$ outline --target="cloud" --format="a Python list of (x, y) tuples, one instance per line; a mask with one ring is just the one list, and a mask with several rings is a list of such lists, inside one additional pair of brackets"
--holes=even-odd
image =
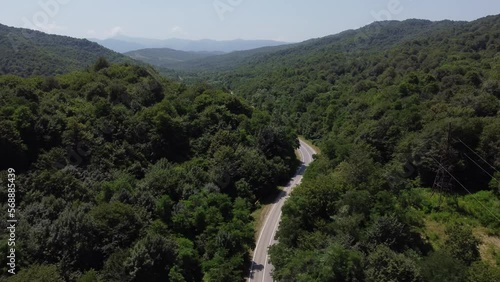
[(112, 37), (117, 35), (121, 33), (123, 33), (123, 28), (119, 26), (118, 26), (111, 28), (111, 30), (109, 32), (109, 36)]
[(177, 26), (175, 26), (170, 30), (174, 33), (182, 32), (183, 31), (181, 27)]
[(107, 30), (97, 31), (94, 29), (90, 29), (86, 31), (86, 34), (90, 37), (100, 39), (104, 39), (111, 38), (117, 35), (122, 34), (123, 34), (124, 30), (121, 26), (116, 26)]
[(173, 26), (175, 27), (172, 27), (170, 31), (172, 34), (179, 35), (187, 36), (188, 34), (183, 28), (177, 25)]
[(68, 27), (64, 26), (57, 25), (56, 23), (47, 23), (49, 24), (37, 25), (36, 28), (37, 29), (40, 31), (51, 34), (57, 34), (61, 32), (62, 31), (68, 30)]

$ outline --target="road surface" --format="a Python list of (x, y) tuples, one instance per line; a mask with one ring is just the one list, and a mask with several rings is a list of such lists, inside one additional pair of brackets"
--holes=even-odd
[(282, 208), (285, 201), (292, 190), (301, 182), (303, 174), (308, 165), (313, 161), (313, 155), (316, 153), (313, 148), (308, 145), (304, 142), (300, 140), (300, 146), (299, 150), (301, 157), (302, 164), (298, 169), (295, 175), (288, 184), (273, 202), (270, 212), (267, 215), (259, 235), (253, 255), (252, 264), (249, 275), (248, 282), (269, 282), (273, 281), (272, 276), (273, 266), (268, 261), (268, 248), (277, 242), (274, 238), (280, 222)]

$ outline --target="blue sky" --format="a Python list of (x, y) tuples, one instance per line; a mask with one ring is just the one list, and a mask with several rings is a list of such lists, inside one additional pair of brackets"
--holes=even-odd
[(0, 23), (11, 26), (32, 28), (52, 33), (83, 38), (106, 38), (118, 34), (139, 37), (164, 39), (173, 37), (192, 39), (202, 39), (206, 38), (224, 40), (240, 38), (245, 39), (267, 39), (287, 41), (297, 41), (334, 34), (349, 29), (359, 28), (374, 21), (387, 19), (402, 20), (410, 18), (437, 20), (449, 19), (454, 20), (472, 20), (489, 15), (500, 14), (500, 1), (495, 0), (327, 0), (159, 0), (0, 0), (2, 7), (0, 11)]

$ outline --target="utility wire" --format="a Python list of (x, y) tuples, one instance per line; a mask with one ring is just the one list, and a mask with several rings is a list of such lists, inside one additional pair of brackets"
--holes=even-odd
[(465, 191), (471, 195), (474, 200), (478, 203), (495, 218), (499, 221), (500, 221), (500, 218), (496, 215), (479, 201), (474, 196), (465, 186), (448, 171), (442, 164), (433, 157), (431, 158), (445, 171), (462, 187)]
[(482, 170), (489, 176), (496, 181), (499, 182), (495, 177), (488, 172), (475, 161), (465, 153), (463, 154), (477, 166)]
[(477, 153), (464, 142), (460, 139), (457, 140), (462, 143), (464, 145), (484, 162), (493, 169), (497, 172), (500, 173), (496, 168), (487, 161), (481, 156)]

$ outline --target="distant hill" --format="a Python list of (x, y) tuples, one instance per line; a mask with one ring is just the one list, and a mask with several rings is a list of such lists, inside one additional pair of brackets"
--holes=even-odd
[(139, 43), (123, 41), (122, 40), (114, 39), (99, 40), (95, 39), (89, 39), (89, 40), (97, 43), (103, 46), (116, 52), (123, 53), (129, 52), (130, 51), (142, 49), (146, 48), (146, 45), (143, 45)]
[(284, 45), (269, 47), (263, 47), (249, 50), (226, 53), (210, 52), (186, 52), (164, 48), (156, 49), (146, 49), (129, 52), (124, 54), (136, 60), (151, 64), (161, 69), (163, 73), (170, 76), (174, 76), (187, 73), (191, 76), (198, 73), (229, 70), (243, 64), (252, 62), (268, 54), (291, 48), (293, 44)]
[(100, 57), (104, 57), (111, 62), (123, 62), (132, 60), (125, 56), (105, 48), (95, 43), (85, 39), (77, 39), (69, 37), (56, 35), (51, 35), (37, 31), (19, 28), (10, 27), (0, 24), (0, 74), (12, 74), (21, 76), (44, 75), (53, 75), (60, 74), (84, 68), (92, 64)]
[(270, 47), (265, 47), (249, 50), (232, 52), (230, 53), (216, 56), (212, 56), (198, 60), (192, 60), (180, 63), (172, 66), (172, 70), (194, 73), (202, 72), (225, 71), (230, 70), (239, 66), (248, 64), (265, 59), (267, 55), (286, 50), (296, 45), (294, 44), (288, 44), (290, 45), (285, 45)]
[(277, 46), (287, 44), (287, 42), (283, 42), (270, 40), (244, 40), (240, 39), (225, 41), (220, 41), (207, 39), (199, 40), (190, 40), (173, 38), (164, 40), (154, 39), (129, 37), (121, 35), (114, 36), (116, 37), (103, 40), (95, 39), (88, 39), (100, 44), (105, 47), (114, 50), (114, 51), (124, 53), (141, 49), (158, 48), (168, 48), (176, 50), (192, 52), (222, 52), (226, 53), (236, 51), (240, 51), (254, 49), (269, 46)]
[(179, 75), (186, 77), (211, 80), (221, 76), (221, 72), (236, 73), (244, 73), (243, 77), (248, 76), (248, 72), (267, 73), (266, 69), (268, 70), (278, 66), (287, 68), (291, 67), (302, 68), (304, 64), (316, 66), (326, 64), (334, 64), (333, 68), (337, 67), (339, 53), (344, 57), (351, 56), (355, 57), (367, 52), (382, 51), (388, 49), (404, 41), (409, 40), (418, 35), (425, 34), (428, 28), (438, 26), (445, 29), (448, 25), (459, 25), (464, 23), (456, 22), (445, 22), (435, 23), (425, 20), (410, 20), (403, 22), (390, 21), (374, 23), (358, 30), (349, 30), (333, 35), (311, 39), (298, 43), (233, 52), (226, 54), (181, 62), (167, 66), (171, 70), (163, 70), (164, 73), (172, 77)]
[[(165, 66), (162, 72), (171, 77), (183, 76), (181, 77), (197, 80), (218, 80), (221, 71), (231, 73), (235, 71), (241, 72), (238, 68), (243, 68), (246, 76), (248, 71), (253, 70), (259, 74), (277, 66), (302, 68), (303, 63), (314, 64), (334, 63), (330, 57), (336, 60), (335, 55), (343, 53), (348, 56), (362, 52), (385, 49), (410, 38), (420, 33), (425, 33), (426, 28), (432, 25), (432, 21), (420, 20), (412, 20), (402, 23), (391, 21), (375, 23), (358, 30), (348, 30), (341, 33), (320, 38), (315, 38), (298, 43), (234, 52), (216, 56), (212, 56), (196, 60), (191, 60)], [(372, 34), (380, 34), (379, 38), (372, 38)], [(446, 26), (446, 21), (441, 24)]]
[(124, 54), (136, 60), (140, 61), (159, 67), (166, 67), (168, 68), (180, 63), (193, 60), (198, 60), (209, 57), (222, 54), (224, 53), (219, 52), (193, 52), (181, 51), (168, 48), (152, 48), (148, 49), (144, 49), (133, 51), (128, 52)]

